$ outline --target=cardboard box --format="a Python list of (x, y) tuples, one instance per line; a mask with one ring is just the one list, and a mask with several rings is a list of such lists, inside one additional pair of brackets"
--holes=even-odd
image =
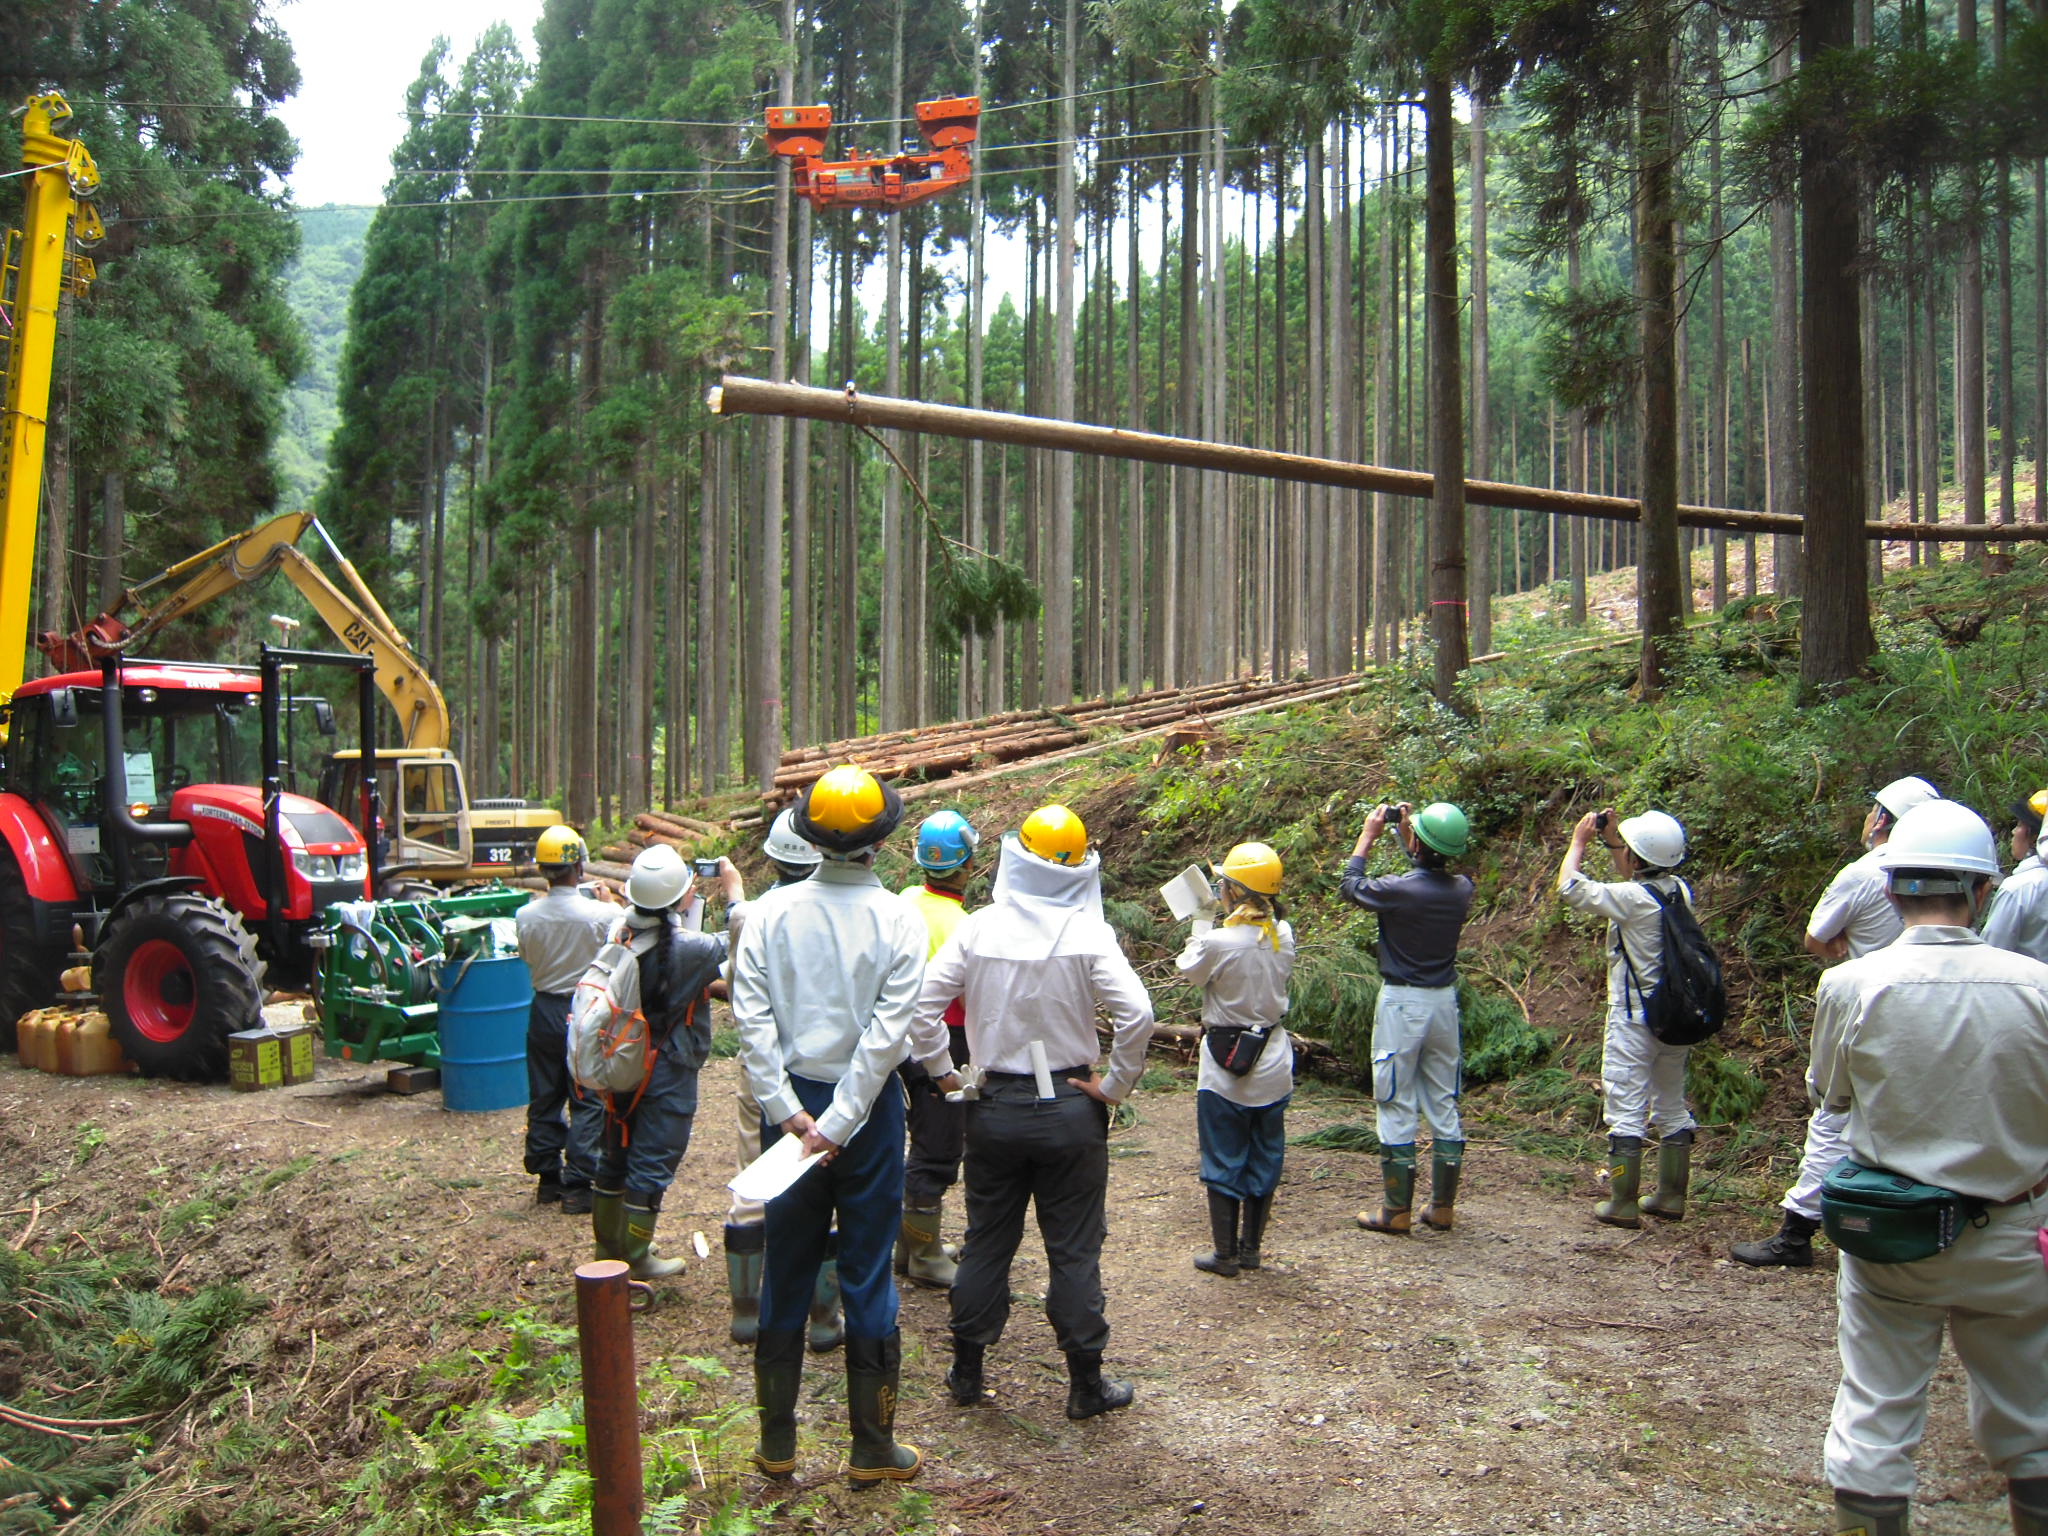
[(228, 1037), (231, 1086), (237, 1091), (247, 1092), (280, 1087), (284, 1082), (282, 1043), (275, 1031), (265, 1028), (235, 1032)]

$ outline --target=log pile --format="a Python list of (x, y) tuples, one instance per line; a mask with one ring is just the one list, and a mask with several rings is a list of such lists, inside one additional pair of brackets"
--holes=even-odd
[(608, 876), (611, 868), (619, 868), (623, 879), (624, 869), (639, 852), (657, 844), (665, 844), (675, 848), (686, 857), (693, 857), (698, 844), (705, 839), (725, 834), (724, 826), (669, 812), (650, 812), (637, 814), (624, 842), (610, 845), (599, 851), (605, 857), (589, 866), (594, 873)]
[(900, 730), (785, 751), (770, 790), (762, 793), (762, 802), (771, 808), (789, 801), (837, 764), (854, 762), (886, 780), (928, 782), (1063, 751), (1094, 739), (1204, 718), (1208, 713), (1321, 693), (1349, 679), (1299, 679), (1276, 682), (1258, 678), (1243, 678), (1194, 688), (1151, 690), (1120, 699), (1098, 698), (1059, 709), (1014, 710), (920, 730)]

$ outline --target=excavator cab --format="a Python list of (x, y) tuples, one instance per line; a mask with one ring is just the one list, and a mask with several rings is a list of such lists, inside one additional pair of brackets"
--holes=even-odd
[[(380, 882), (432, 879), (436, 874), (473, 868), (467, 793), (459, 762), (442, 752), (399, 748), (378, 753), (379, 798), (388, 818), (386, 860), (378, 872)], [(318, 799), (327, 804), (354, 808), (362, 803), (361, 755), (352, 749), (331, 753), (320, 781)]]

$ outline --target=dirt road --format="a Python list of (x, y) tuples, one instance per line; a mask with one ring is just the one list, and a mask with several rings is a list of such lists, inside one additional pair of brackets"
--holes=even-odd
[[(1756, 1213), (1712, 1208), (1681, 1225), (1629, 1235), (1591, 1223), (1594, 1171), (1473, 1143), (1456, 1233), (1390, 1240), (1357, 1230), (1352, 1213), (1371, 1197), (1377, 1164), (1357, 1155), (1292, 1147), (1260, 1274), (1230, 1281), (1197, 1273), (1188, 1261), (1206, 1242), (1189, 1083), (1137, 1096), (1138, 1123), (1114, 1137), (1107, 1282), (1114, 1368), (1138, 1382), (1134, 1408), (1082, 1426), (1064, 1420), (1062, 1367), (1039, 1309), (1044, 1264), (1026, 1249), (1010, 1336), (990, 1355), (991, 1404), (962, 1412), (939, 1387), (947, 1353), (943, 1295), (906, 1291), (903, 1435), (926, 1450), (930, 1518), (940, 1532), (1305, 1533), (1820, 1531), (1828, 1525), (1818, 1454), (1833, 1382), (1833, 1271), (1752, 1274), (1719, 1258), (1729, 1240), (1758, 1229)], [(82, 1241), (157, 1246), (176, 1267), (172, 1289), (238, 1277), (269, 1304), (239, 1338), (253, 1416), (281, 1404), (291, 1428), (271, 1476), (306, 1511), (347, 1507), (341, 1486), (379, 1439), (378, 1404), (417, 1401), (417, 1368), (493, 1338), (491, 1318), (521, 1307), (568, 1322), (570, 1268), (587, 1252), (584, 1223), (534, 1206), (518, 1161), (523, 1114), (448, 1115), (433, 1094), (407, 1100), (364, 1088), (362, 1071), (323, 1061), (320, 1082), (269, 1094), (0, 1069), (0, 1175), (10, 1208), (39, 1209), (36, 1249)], [(728, 1343), (720, 1238), (735, 1063), (715, 1060), (706, 1071), (699, 1133), (662, 1221), (667, 1250), (684, 1253), (698, 1231), (711, 1246), (641, 1325), (641, 1355), (722, 1355), (734, 1372), (710, 1388), (735, 1407), (749, 1394), (747, 1359)], [(2003, 1488), (1968, 1443), (1960, 1371), (1949, 1358), (1937, 1382), (1918, 1529), (1940, 1536), (2003, 1530)], [(843, 1448), (837, 1356), (813, 1360), (802, 1473), (824, 1497), (807, 1530), (876, 1530), (877, 1495), (849, 1493), (831, 1475)], [(1297, 1096), (1291, 1130), (1369, 1116), (1355, 1095), (1312, 1086)], [(232, 1528), (233, 1498), (195, 1501), (192, 1516)], [(15, 1240), (28, 1218), (16, 1211), (0, 1232)], [(152, 1463), (177, 1472), (175, 1445)]]

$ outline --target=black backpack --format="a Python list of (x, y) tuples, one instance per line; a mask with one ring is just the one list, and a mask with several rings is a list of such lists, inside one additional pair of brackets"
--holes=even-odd
[(1683, 895), (1666, 896), (1647, 882), (1639, 882), (1660, 908), (1662, 969), (1658, 983), (1645, 994), (1636, 976), (1624, 942), (1620, 948), (1630, 985), (1640, 1002), (1640, 1020), (1657, 1041), (1667, 1045), (1690, 1046), (1707, 1040), (1718, 1032), (1726, 1020), (1727, 1002), (1720, 962)]

